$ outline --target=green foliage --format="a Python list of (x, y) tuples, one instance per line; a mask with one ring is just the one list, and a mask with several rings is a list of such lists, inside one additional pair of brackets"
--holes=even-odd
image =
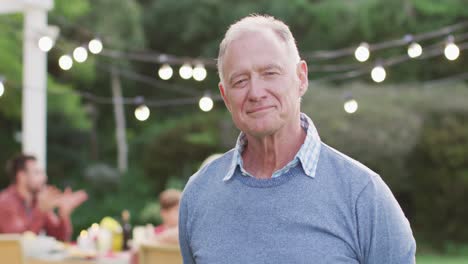
[[(68, 85), (61, 84), (57, 82), (50, 78), (48, 84), (48, 90), (50, 91), (48, 94), (48, 105), (47, 105), (49, 114), (58, 114), (62, 115), (63, 119), (67, 121), (71, 127), (80, 130), (88, 130), (91, 125), (89, 118), (84, 108), (81, 103), (81, 97), (74, 93), (73, 89)], [(52, 123), (50, 128), (54, 129), (54, 124)]]
[(140, 219), (145, 223), (151, 223), (154, 225), (156, 225), (162, 222), (160, 215), (160, 207), (159, 203), (155, 202), (149, 202), (143, 209), (140, 214)]
[(58, 15), (62, 17), (65, 17), (67, 20), (74, 21), (80, 18), (91, 11), (91, 4), (89, 0), (55, 0), (54, 3), (54, 8), (52, 11), (52, 16), (54, 16)]
[(5, 90), (3, 95), (0, 99), (0, 113), (8, 118), (16, 119), (20, 117), (21, 113), (21, 109), (17, 106), (21, 99), (20, 95), (17, 91), (17, 84), (18, 80), (21, 80), (22, 63), (21, 54), (22, 41), (21, 36), (21, 30), (17, 30), (21, 22), (21, 16), (15, 15), (10, 15), (3, 17), (3, 14), (0, 18), (0, 76), (4, 78), (4, 82)]
[(463, 0), (446, 0), (442, 1), (434, 0), (412, 0), (411, 2), (416, 10), (422, 13), (425, 13), (429, 15), (446, 16), (457, 16), (462, 17), (468, 15), (468, 10), (465, 8), (459, 8), (467, 3)]
[(144, 161), (143, 165), (148, 177), (148, 181), (152, 182), (152, 186), (157, 193), (165, 189), (170, 177), (181, 178), (186, 178), (195, 172), (205, 158), (218, 151), (220, 147), (219, 122), (219, 115), (208, 115), (204, 113), (197, 115), (191, 116), (168, 122), (160, 132), (150, 142), (145, 150)]
[(100, 0), (96, 1), (93, 1), (93, 12), (87, 17), (92, 19), (86, 24), (97, 34), (101, 34), (104, 40), (104, 42), (114, 48), (123, 49), (138, 49), (143, 47), (144, 39), (143, 32), (141, 26), (141, 10), (139, 5), (134, 0)]
[[(411, 189), (408, 183), (409, 171), (405, 161), (408, 155), (417, 142), (422, 123), (428, 111), (447, 111), (451, 110), (468, 111), (466, 100), (468, 93), (466, 86), (433, 87), (433, 88), (416, 87), (409, 85), (367, 85), (360, 83), (351, 83), (345, 86), (337, 87), (311, 85), (303, 101), (302, 106), (303, 112), (308, 113), (318, 128), (319, 133), (325, 142), (367, 165), (372, 169), (378, 172), (397, 194), (406, 193)], [(343, 110), (343, 105), (345, 98), (350, 92), (359, 104), (358, 111), (352, 115), (346, 114)], [(450, 89), (450, 93), (446, 93), (447, 89)]]
[(464, 203), (468, 198), (468, 111), (436, 111), (427, 113), (420, 135), (419, 140), (408, 159), (411, 176), (410, 181), (412, 185), (411, 196), (416, 209), (414, 219), (415, 227), (430, 241), (440, 247), (442, 241), (468, 242), (468, 231), (465, 220), (468, 216), (468, 210)]
[(83, 188), (87, 190), (89, 197), (88, 201), (78, 208), (73, 215), (73, 221), (75, 229), (75, 235), (79, 235), (79, 230), (89, 227), (94, 222), (99, 222), (104, 216), (110, 216), (120, 220), (121, 213), (124, 209), (128, 209), (131, 214), (131, 220), (132, 224), (145, 224), (147, 219), (141, 217), (141, 213), (144, 207), (148, 204), (154, 203), (157, 199), (157, 195), (146, 182), (143, 171), (137, 168), (133, 168), (126, 173), (120, 176), (118, 185), (107, 192), (103, 192), (99, 190), (89, 188), (89, 184), (86, 180), (83, 175), (74, 178), (74, 182), (72, 186), (76, 188)]

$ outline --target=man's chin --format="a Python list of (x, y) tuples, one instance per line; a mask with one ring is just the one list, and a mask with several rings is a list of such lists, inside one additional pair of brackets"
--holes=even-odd
[(43, 187), (31, 187), (33, 188), (28, 188), (29, 192), (34, 195), (37, 195), (40, 191), (42, 188)]
[(276, 118), (267, 117), (265, 116), (264, 118), (260, 118), (253, 122), (251, 128), (249, 132), (253, 135), (257, 137), (269, 136), (274, 134), (278, 131), (281, 126)]
[(261, 138), (269, 136), (274, 135), (277, 130), (277, 129), (271, 126), (264, 126), (260, 127), (257, 127), (247, 132), (252, 136), (257, 138)]

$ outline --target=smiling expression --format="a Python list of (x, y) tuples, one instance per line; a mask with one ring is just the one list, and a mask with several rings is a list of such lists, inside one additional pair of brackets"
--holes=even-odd
[(262, 137), (270, 135), (282, 130), (286, 127), (299, 119), (300, 107), (300, 98), (307, 89), (307, 66), (304, 61), (298, 62), (294, 61), (285, 43), (271, 30), (249, 31), (243, 33), (229, 44), (223, 59), (223, 82), (219, 84), (220, 91), (227, 107), (231, 113), (235, 125), (242, 131), (249, 135), (256, 137)]

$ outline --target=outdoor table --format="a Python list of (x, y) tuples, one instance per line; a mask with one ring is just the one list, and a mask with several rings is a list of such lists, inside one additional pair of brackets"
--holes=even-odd
[(39, 258), (26, 258), (24, 263), (27, 264), (130, 264), (130, 252), (121, 252), (120, 253), (116, 253), (111, 256), (98, 257), (90, 259), (70, 257), (56, 258), (52, 258), (48, 259), (47, 257)]

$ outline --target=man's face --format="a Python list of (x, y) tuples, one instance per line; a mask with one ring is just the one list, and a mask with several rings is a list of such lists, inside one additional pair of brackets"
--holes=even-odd
[(23, 181), (26, 186), (26, 187), (30, 192), (35, 193), (39, 191), (45, 184), (47, 180), (47, 177), (44, 171), (39, 166), (37, 162), (38, 161), (30, 160), (26, 162), (25, 170), (23, 172)]
[(172, 227), (174, 227), (178, 225), (179, 207), (179, 205), (175, 206), (165, 210), (161, 210), (161, 216), (163, 221), (165, 225)]
[(240, 130), (251, 136), (260, 137), (271, 135), (292, 124), (299, 115), (300, 109), (300, 98), (307, 89), (307, 65), (302, 61), (297, 64), (293, 59), (286, 46), (271, 30), (261, 32), (245, 32), (229, 44), (223, 59), (223, 83), (220, 83), (219, 87), (225, 103), (231, 113), (233, 121)]

